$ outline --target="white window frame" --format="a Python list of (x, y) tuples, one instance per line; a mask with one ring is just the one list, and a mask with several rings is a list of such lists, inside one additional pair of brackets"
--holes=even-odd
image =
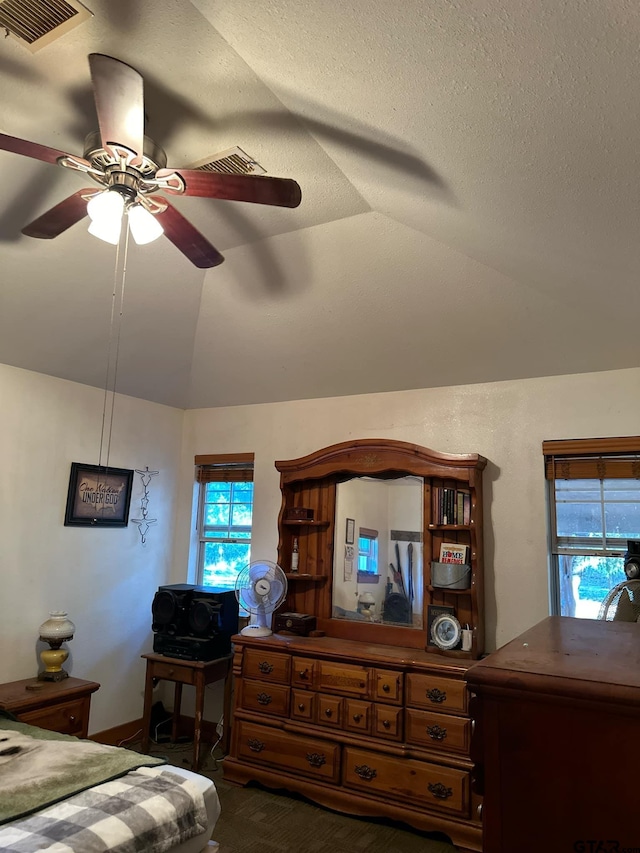
[[(545, 475), (547, 484), (549, 583), (550, 612), (554, 615), (561, 614), (561, 586), (562, 558), (583, 556), (609, 557), (622, 558), (627, 550), (627, 537), (606, 537), (605, 508), (612, 501), (605, 500), (604, 482), (619, 479), (640, 479), (640, 437), (564, 440), (543, 442), (543, 451), (545, 458)], [(570, 479), (576, 482), (599, 481), (603, 537), (585, 537), (557, 536), (556, 481)], [(638, 522), (638, 538), (640, 538), (640, 516)], [(633, 534), (628, 539), (636, 538)]]
[[(198, 497), (196, 527), (198, 538), (198, 550), (196, 563), (197, 585), (204, 585), (204, 577), (206, 545), (218, 543), (225, 545), (230, 544), (247, 545), (251, 554), (252, 534), (252, 525), (231, 525), (231, 512), (227, 526), (207, 525), (205, 519), (207, 503), (205, 499), (207, 484), (213, 482), (231, 484), (232, 490), (230, 507), (233, 507), (233, 485), (253, 482), (253, 454), (219, 455), (196, 456), (196, 479), (198, 483)], [(234, 536), (233, 533), (248, 533), (248, 536)], [(254, 503), (252, 498), (252, 524)], [(237, 472), (237, 479), (234, 479), (234, 472)], [(208, 585), (217, 585), (210, 581)]]

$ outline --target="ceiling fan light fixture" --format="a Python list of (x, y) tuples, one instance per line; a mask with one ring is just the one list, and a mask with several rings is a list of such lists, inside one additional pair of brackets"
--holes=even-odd
[(88, 229), (89, 233), (106, 242), (116, 245), (118, 244), (120, 237), (122, 222), (122, 218), (106, 218), (94, 219), (90, 224)]
[(125, 200), (122, 194), (117, 190), (113, 189), (109, 189), (91, 198), (87, 205), (87, 213), (93, 222), (111, 222), (120, 221), (124, 212)]
[(158, 238), (164, 233), (164, 229), (156, 217), (139, 204), (135, 204), (128, 209), (129, 227), (134, 241), (139, 245), (143, 245), (152, 242)]

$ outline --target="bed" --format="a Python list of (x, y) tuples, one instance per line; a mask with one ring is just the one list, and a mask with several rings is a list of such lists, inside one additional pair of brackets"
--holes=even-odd
[(168, 764), (164, 759), (52, 732), (8, 719), (0, 719), (0, 853), (34, 853), (39, 850), (60, 853), (212, 853), (218, 846), (209, 839), (221, 810), (214, 782), (199, 774)]

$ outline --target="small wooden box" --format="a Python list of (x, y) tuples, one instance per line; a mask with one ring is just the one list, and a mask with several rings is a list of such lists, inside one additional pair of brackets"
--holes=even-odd
[(313, 521), (314, 519), (314, 510), (309, 508), (301, 507), (288, 507), (285, 512), (285, 516), (286, 520)]
[(316, 630), (316, 617), (308, 614), (288, 612), (274, 614), (274, 630), (277, 632), (283, 632), (295, 634), (301, 636), (308, 636), (310, 632)]

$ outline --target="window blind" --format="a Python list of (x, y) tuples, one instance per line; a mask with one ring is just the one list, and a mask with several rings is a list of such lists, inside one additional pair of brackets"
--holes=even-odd
[(574, 479), (640, 479), (640, 436), (632, 437), (543, 441), (542, 446), (545, 462), (545, 476), (547, 480)]
[(196, 482), (200, 483), (217, 482), (253, 482), (254, 455), (252, 452), (242, 454), (219, 454), (195, 455), (196, 477)]

